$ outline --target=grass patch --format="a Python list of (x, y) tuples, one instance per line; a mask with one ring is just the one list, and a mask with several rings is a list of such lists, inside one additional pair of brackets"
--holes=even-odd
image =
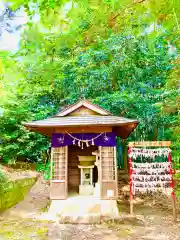
[(33, 240), (31, 239), (38, 240), (46, 240), (47, 238), (48, 229), (49, 225), (49, 222), (43, 222), (28, 220), (18, 220), (16, 221), (1, 221), (0, 224), (0, 239), (13, 240)]
[(24, 198), (27, 194), (36, 181), (36, 179), (34, 178), (23, 178), (25, 179), (21, 179), (14, 181), (10, 181), (6, 184), (6, 188), (0, 193), (0, 212), (2, 212), (7, 209), (14, 206), (15, 205), (19, 202), (24, 199)]

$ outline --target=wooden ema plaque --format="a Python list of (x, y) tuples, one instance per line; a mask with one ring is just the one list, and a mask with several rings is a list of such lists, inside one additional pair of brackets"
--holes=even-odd
[(129, 146), (128, 152), (129, 162), (130, 186), (130, 213), (133, 214), (133, 196), (137, 194), (137, 192), (144, 193), (163, 192), (164, 194), (171, 195), (172, 199), (173, 209), (173, 217), (176, 222), (176, 216), (175, 197), (172, 166), (171, 150), (169, 147), (172, 142), (166, 141), (162, 142), (130, 142), (128, 146)]

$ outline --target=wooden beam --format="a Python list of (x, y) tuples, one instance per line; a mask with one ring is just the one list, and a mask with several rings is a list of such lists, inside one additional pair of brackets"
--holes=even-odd
[(54, 130), (53, 128), (47, 128), (43, 127), (45, 128), (41, 127), (40, 128), (38, 127), (25, 127), (28, 131), (35, 132), (42, 134), (49, 137), (51, 136)]
[(108, 132), (112, 132), (112, 127), (105, 126), (99, 127), (84, 126), (84, 127), (51, 127), (25, 127), (30, 131), (32, 131), (37, 132), (43, 134), (47, 136), (51, 136), (54, 133), (65, 133), (66, 135), (66, 131), (70, 133), (95, 133)]
[(142, 141), (140, 142), (129, 142), (128, 146), (131, 147), (169, 147), (171, 145), (171, 141)]
[(54, 134), (55, 133), (67, 133), (65, 132), (74, 133), (95, 133), (108, 132), (112, 132), (112, 127), (97, 127), (86, 126), (82, 127), (68, 127), (64, 128), (66, 127), (61, 128), (59, 127), (60, 128), (55, 128)]

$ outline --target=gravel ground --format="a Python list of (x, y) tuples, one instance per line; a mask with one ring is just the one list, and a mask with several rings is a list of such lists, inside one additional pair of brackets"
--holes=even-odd
[[(98, 225), (86, 225), (58, 224), (57, 222), (43, 221), (38, 220), (38, 216), (45, 210), (49, 203), (48, 194), (48, 187), (40, 177), (24, 200), (12, 208), (0, 215), (0, 240), (75, 240), (126, 240), (180, 240), (180, 222), (174, 223), (172, 218), (171, 205), (168, 205), (162, 197), (154, 202), (150, 199), (146, 199), (134, 208), (137, 219), (134, 220), (128, 217), (128, 205), (120, 202), (120, 209), (124, 214), (125, 217), (117, 221), (111, 221)], [(179, 209), (179, 202), (178, 207)]]

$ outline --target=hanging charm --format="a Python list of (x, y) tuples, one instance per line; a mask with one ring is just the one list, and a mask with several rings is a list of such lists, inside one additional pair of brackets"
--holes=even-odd
[[(79, 139), (73, 136), (73, 135), (66, 131), (66, 133), (74, 140), (72, 141), (73, 145), (77, 144), (80, 148), (81, 146), (83, 150), (84, 146), (84, 144), (82, 147), (82, 141), (85, 145), (85, 146), (89, 147), (92, 142), (92, 145), (95, 145), (94, 140), (97, 139), (105, 133), (101, 133), (95, 137), (91, 139), (83, 140), (85, 139)], [(60, 141), (62, 142), (60, 143), (64, 143), (64, 138), (60, 138), (60, 139), (57, 140)], [(106, 136), (106, 140), (108, 141), (109, 140)]]

